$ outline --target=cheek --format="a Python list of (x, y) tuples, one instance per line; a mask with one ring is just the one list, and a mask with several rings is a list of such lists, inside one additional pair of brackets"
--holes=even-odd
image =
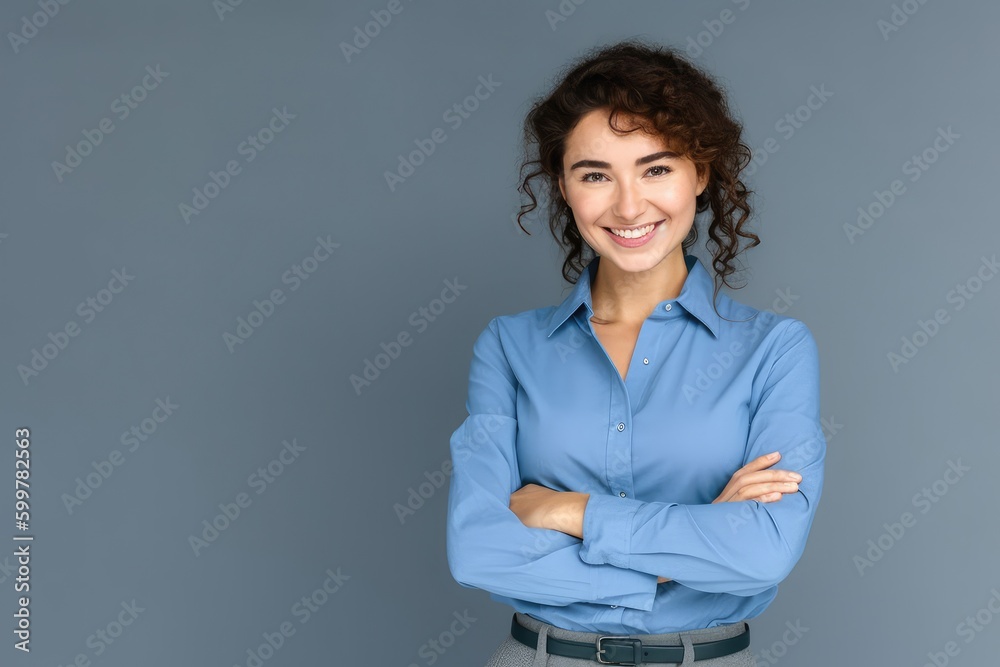
[(595, 190), (589, 190), (582, 188), (574, 190), (571, 186), (567, 193), (569, 197), (567, 201), (572, 210), (577, 221), (586, 224), (591, 224), (602, 216), (611, 205), (610, 197)]
[(577, 218), (577, 228), (583, 238), (589, 245), (593, 246), (597, 243), (599, 243), (605, 233), (590, 220), (582, 221)]
[(576, 225), (584, 241), (592, 247), (602, 244), (606, 239), (606, 232), (602, 230), (596, 222), (597, 218), (588, 216), (587, 214), (578, 214), (578, 210), (574, 208), (574, 217), (576, 221)]
[(696, 190), (684, 187), (672, 187), (661, 192), (653, 201), (657, 203), (661, 208), (668, 210), (682, 210), (696, 204), (695, 198)]

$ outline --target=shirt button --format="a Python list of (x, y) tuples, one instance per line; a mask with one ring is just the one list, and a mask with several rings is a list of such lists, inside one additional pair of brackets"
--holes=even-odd
[(618, 605), (611, 605), (612, 610), (613, 609), (618, 607)]
[(620, 492), (619, 496), (623, 498), (626, 497), (626, 493), (624, 492)]
[(666, 311), (670, 311), (672, 307), (673, 306), (669, 303), (665, 305), (665, 309)]
[(617, 426), (617, 430), (620, 432), (624, 430), (625, 426), (624, 423), (619, 422)]
[(644, 358), (642, 363), (648, 365), (649, 361), (648, 358)]

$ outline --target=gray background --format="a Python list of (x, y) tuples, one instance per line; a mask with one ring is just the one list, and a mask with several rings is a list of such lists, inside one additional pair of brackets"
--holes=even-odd
[[(349, 63), (340, 48), (388, 4), (246, 1), (221, 17), (209, 0), (166, 2), (78, 0), (64, 6), (15, 51), (8, 36), (40, 9), (35, 1), (15, 0), (0, 7), (3, 107), (0, 262), (4, 324), (2, 390), (4, 558), (13, 551), (14, 429), (31, 427), (32, 652), (25, 656), (5, 631), (2, 664), (69, 665), (80, 653), (97, 665), (238, 665), (286, 621), (296, 630), (264, 664), (430, 665), (426, 641), (446, 634), (435, 665), (481, 665), (507, 632), (511, 610), (451, 580), (445, 557), (446, 482), (402, 523), (393, 509), (449, 459), (448, 437), (463, 419), (472, 342), (491, 317), (559, 303), (569, 288), (559, 276), (560, 255), (538, 216), (528, 237), (514, 225), (521, 119), (565, 63), (593, 46), (636, 35), (689, 49), (727, 87), (756, 154), (771, 136), (780, 148), (746, 180), (756, 192), (755, 228), (764, 243), (744, 256), (748, 286), (729, 295), (764, 310), (785, 290), (796, 297), (787, 314), (808, 323), (821, 351), (822, 415), (831, 427), (825, 491), (807, 550), (769, 609), (752, 624), (759, 665), (923, 664), (954, 641), (950, 664), (990, 665), (1000, 649), (1000, 622), (986, 604), (1000, 602), (995, 486), (1000, 280), (987, 281), (961, 309), (946, 296), (1000, 249), (995, 209), (998, 5), (987, 2), (582, 2), (409, 2)], [(222, 337), (277, 287), (287, 299), (232, 353)], [(243, 169), (188, 225), (178, 209), (234, 158)], [(241, 492), (253, 501), (197, 556), (188, 540)], [(412, 340), (371, 385), (356, 393), (349, 378), (404, 331)], [(438, 127), (448, 138), (392, 191), (383, 176)], [(106, 116), (116, 127), (60, 182), (52, 167)], [(275, 107), (297, 115), (251, 163), (237, 150), (241, 142), (267, 125)], [(71, 321), (80, 332), (27, 383), (17, 370)], [(293, 292), (281, 276), (313, 252), (319, 236), (341, 245)], [(850, 238), (845, 230), (897, 178), (906, 189), (863, 234)], [(70, 513), (64, 498), (116, 449), (124, 461)], [(949, 318), (910, 360), (894, 369), (887, 359), (942, 308)], [(169, 74), (122, 120), (110, 105), (142, 81), (147, 64)], [(134, 277), (90, 323), (76, 310), (123, 268)], [(306, 449), (258, 494), (247, 478), (273, 460), (291, 438)], [(292, 607), (338, 569), (348, 578), (304, 624)], [(467, 289), (422, 331), (409, 318), (456, 278)], [(500, 84), (458, 128), (442, 118), (489, 74)], [(119, 440), (167, 398), (178, 406), (134, 452)], [(959, 136), (914, 182), (903, 166), (949, 127)], [(133, 600), (144, 610), (99, 656), (92, 636)], [(972, 468), (923, 513), (913, 498), (942, 478), (950, 460)], [(833, 93), (790, 137), (775, 123), (805, 105), (813, 85)], [(0, 571), (0, 608), (9, 628), (17, 597), (10, 572)], [(857, 563), (879, 539), (891, 548), (860, 572)], [(897, 540), (885, 529), (909, 510), (915, 521)], [(448, 637), (454, 613), (477, 619), (461, 635)], [(884, 36), (895, 9), (907, 22)], [(792, 644), (787, 623), (809, 629)], [(980, 613), (980, 631), (960, 625)]]

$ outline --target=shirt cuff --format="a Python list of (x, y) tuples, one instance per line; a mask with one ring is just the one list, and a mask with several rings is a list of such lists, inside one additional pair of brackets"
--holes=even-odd
[(629, 569), (623, 569), (615, 567), (606, 567), (602, 568), (592, 568), (595, 574), (593, 598), (606, 605), (626, 607), (644, 611), (652, 611), (655, 599), (658, 592), (658, 579), (656, 575)]
[(590, 494), (584, 513), (583, 522), (583, 537), (579, 557), (585, 562), (593, 564), (607, 564), (626, 569), (630, 568), (631, 539), (633, 519), (642, 502), (631, 499), (608, 495)]

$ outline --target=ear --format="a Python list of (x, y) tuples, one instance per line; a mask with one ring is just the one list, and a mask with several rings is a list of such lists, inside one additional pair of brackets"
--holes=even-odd
[(564, 201), (568, 201), (566, 195), (564, 176), (561, 174), (558, 179), (559, 188)]
[(701, 171), (698, 181), (698, 186), (696, 196), (701, 195), (703, 191), (707, 188), (709, 177), (710, 168), (707, 164)]

